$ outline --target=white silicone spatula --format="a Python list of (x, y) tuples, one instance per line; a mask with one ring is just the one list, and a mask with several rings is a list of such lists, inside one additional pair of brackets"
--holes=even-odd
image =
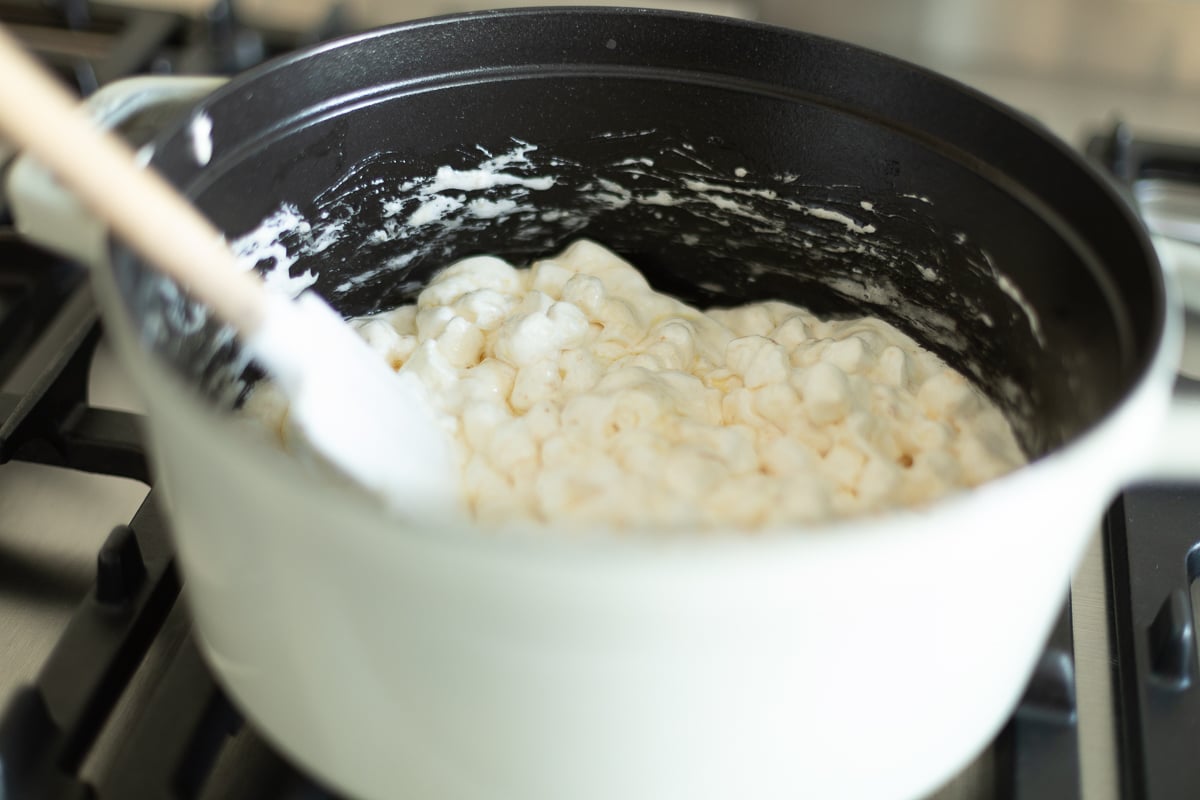
[(310, 448), (345, 474), (408, 514), (456, 514), (459, 507), (458, 479), (449, 437), (442, 429), (421, 383), (411, 375), (395, 373), (318, 295), (307, 293), (295, 301), (268, 292), (256, 274), (240, 267), (221, 234), (155, 171), (138, 167), (133, 151), (116, 137), (96, 127), (74, 98), (0, 26), (0, 133), (43, 163), (132, 249), (183, 286), (239, 333), (246, 347), (277, 383), (290, 403), (289, 421)]

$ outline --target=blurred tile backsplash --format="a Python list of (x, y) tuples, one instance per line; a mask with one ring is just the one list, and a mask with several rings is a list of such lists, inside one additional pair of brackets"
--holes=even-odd
[[(756, 19), (844, 39), (944, 69), (1044, 75), (1069, 80), (1103, 81), (1131, 89), (1142, 87), (1159, 91), (1200, 90), (1200, 0), (653, 0), (641, 3), (597, 0), (575, 0), (571, 4), (635, 5), (700, 11)], [(339, 0), (352, 19), (366, 26), (432, 15), (491, 7), (539, 4), (531, 0)], [(301, 26), (324, 15), (335, 0), (235, 0), (236, 7), (249, 18), (268, 19), (280, 24)], [(211, 0), (120, 0), (129, 3), (203, 10)]]
[(1042, 74), (1160, 88), (1191, 86), (1200, 90), (1200, 3), (1196, 0), (848, 0), (761, 0), (761, 19), (831, 35), (927, 63), (949, 67)]

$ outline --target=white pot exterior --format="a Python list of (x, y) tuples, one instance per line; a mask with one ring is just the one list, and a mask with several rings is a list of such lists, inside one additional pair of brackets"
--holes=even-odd
[(1024, 688), (1065, 597), (1071, 573), (1110, 498), (1147, 466), (1163, 425), (1178, 355), (1182, 314), (1171, 306), (1163, 341), (1151, 370), (1114, 413), (1071, 445), (1010, 476), (917, 514), (897, 514), (820, 530), (740, 537), (617, 540), (550, 534), (502, 538), (469, 529), (423, 530), (399, 521), (353, 490), (320, 483), (249, 425), (209, 409), (136, 342), (107, 268), (96, 281), (108, 330), (151, 409), (152, 461), (169, 506), (185, 584), (203, 651), (218, 677), (259, 729), (300, 764), (340, 791), (368, 800), (402, 797), (417, 800), (691, 800), (920, 797), (939, 787), (984, 747), (1007, 719)]
[(969, 762), (996, 734), (1018, 701), (1066, 595), (1070, 575), (1110, 498), (1144, 465), (1166, 412), (1179, 337), (1180, 312), (1172, 308), (1164, 344), (1151, 374), (1100, 426), (1059, 452), (992, 484), (918, 514), (899, 514), (823, 530), (761, 536), (619, 541), (551, 534), (500, 538), (468, 529), (424, 530), (399, 521), (350, 489), (322, 485), (247, 426), (209, 410), (134, 343), (109, 286), (104, 304), (111, 329), (151, 408), (153, 462), (167, 495), (189, 600), (206, 657), (235, 700), (270, 739), (329, 785), (360, 798), (576, 800), (673, 799), (917, 798), (931, 792)]

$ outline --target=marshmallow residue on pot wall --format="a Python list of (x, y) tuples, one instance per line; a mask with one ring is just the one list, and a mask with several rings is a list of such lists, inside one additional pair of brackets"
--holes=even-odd
[(206, 112), (200, 111), (191, 119), (188, 130), (191, 138), (193, 155), (198, 165), (202, 167), (208, 165), (211, 160), (213, 152), (213, 123), (211, 118)]
[[(504, 239), (503, 254), (544, 254), (581, 235), (592, 236), (597, 223), (620, 216), (625, 240), (601, 239), (620, 253), (648, 239), (662, 240), (664, 246), (719, 251), (736, 268), (697, 270), (686, 279), (697, 303), (719, 305), (749, 297), (768, 299), (774, 285), (786, 283), (784, 300), (809, 307), (808, 296), (838, 300), (831, 314), (880, 313), (923, 342), (959, 357), (960, 366), (989, 388), (1016, 422), (1031, 415), (1034, 401), (1009, 376), (996, 374), (986, 354), (993, 338), (1022, 329), (1037, 347), (1046, 341), (1037, 316), (1020, 291), (965, 231), (947, 230), (937, 220), (937, 201), (924, 186), (885, 195), (852, 186), (812, 186), (795, 175), (764, 172), (731, 156), (718, 165), (706, 149), (655, 130), (604, 133), (588, 144), (613, 156), (585, 164), (557, 156), (553, 147), (513, 139), (503, 151), (480, 147), (447, 155), (442, 163), (419, 165), (396, 153), (380, 153), (353, 166), (342, 179), (306, 204), (286, 202), (234, 244), (248, 264), (257, 263), (271, 284), (290, 293), (311, 285), (348, 313), (371, 313), (412, 298), (438, 266), (482, 248), (471, 244), (481, 238)], [(975, 293), (960, 291), (965, 273), (981, 287), (999, 288), (985, 305)]]

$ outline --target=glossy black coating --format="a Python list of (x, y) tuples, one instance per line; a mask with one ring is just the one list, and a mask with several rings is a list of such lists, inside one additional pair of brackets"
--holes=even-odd
[[(1074, 152), (1022, 116), (948, 79), (879, 54), (803, 33), (718, 18), (640, 10), (546, 9), (486, 12), (402, 25), (318, 46), (248, 72), (200, 104), (213, 121), (214, 156), (201, 166), (193, 153), (188, 116), (158, 138), (153, 162), (235, 239), (287, 203), (317, 227), (337, 220), (343, 233), (331, 246), (298, 259), (291, 273), (317, 272), (316, 288), (349, 315), (409, 300), (434, 270), (463, 255), (491, 252), (524, 262), (585, 235), (618, 251), (646, 272), (655, 286), (706, 306), (780, 298), (825, 314), (880, 314), (967, 371), (1009, 414), (1026, 449), (1039, 455), (1093, 424), (1121, 401), (1143, 374), (1159, 344), (1164, 318), (1164, 285), (1149, 242), (1127, 205)], [(122, 289), (148, 344), (211, 389), (227, 385), (224, 367), (234, 348), (161, 282), (118, 251), (116, 265)], [(445, 167), (468, 171), (525, 143), (536, 146), (509, 174), (555, 178), (551, 188), (514, 194), (511, 186), (443, 196), (517, 202), (517, 210), (479, 224), (418, 226), (385, 242), (367, 234), (413, 217), (421, 201), (405, 188)], [(596, 199), (608, 183), (641, 196), (625, 204)], [(686, 198), (674, 207), (645, 202), (660, 187)], [(722, 202), (733, 199), (741, 210), (722, 214)]]

